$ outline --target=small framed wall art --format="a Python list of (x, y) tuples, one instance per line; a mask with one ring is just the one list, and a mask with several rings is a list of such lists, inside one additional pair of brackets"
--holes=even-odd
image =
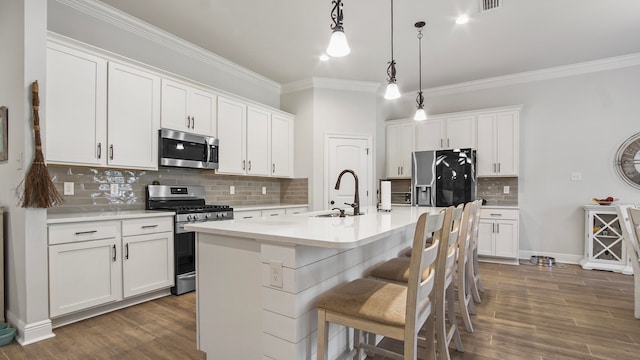
[(1, 106), (0, 109), (0, 161), (4, 161), (8, 160), (8, 110), (6, 106)]

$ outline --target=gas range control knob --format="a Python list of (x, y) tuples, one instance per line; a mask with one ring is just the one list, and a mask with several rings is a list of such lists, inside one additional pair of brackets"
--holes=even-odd
[(210, 219), (211, 215), (212, 214), (209, 213), (205, 214), (205, 219)]

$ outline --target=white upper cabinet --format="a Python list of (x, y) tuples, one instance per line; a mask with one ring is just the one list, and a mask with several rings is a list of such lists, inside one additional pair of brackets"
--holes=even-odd
[(474, 115), (466, 115), (464, 116), (459, 116), (439, 118), (424, 121), (416, 124), (415, 141), (417, 151), (462, 148), (475, 148), (476, 120)]
[(446, 125), (444, 119), (438, 120), (428, 120), (417, 123), (415, 127), (415, 143), (416, 151), (431, 150), (441, 149), (444, 148), (444, 137), (446, 133)]
[(246, 130), (246, 105), (237, 101), (220, 96), (218, 100), (217, 132), (219, 140), (219, 168), (217, 172), (223, 174), (246, 174), (246, 169), (245, 142), (246, 138), (245, 134)]
[(108, 73), (108, 165), (119, 167), (146, 169), (158, 169), (158, 132), (160, 125), (160, 79), (157, 75), (135, 68), (121, 64), (109, 62)]
[(163, 78), (161, 95), (162, 99), (161, 120), (161, 127), (166, 128), (200, 134), (210, 136), (216, 136), (216, 110), (217, 98), (216, 94), (205, 90), (190, 86), (184, 83)]
[(247, 155), (246, 162), (247, 160), (246, 172), (249, 175), (264, 176), (269, 176), (271, 171), (271, 164), (270, 160), (271, 154), (271, 113), (266, 110), (252, 106), (248, 106), (247, 111), (247, 127), (246, 135)]
[(53, 43), (49, 43), (47, 48), (46, 135), (46, 159), (49, 164), (68, 164), (94, 166), (104, 165), (106, 161), (107, 111), (107, 60), (87, 53), (82, 52)]
[(491, 113), (482, 114), (478, 116), (478, 131), (477, 162), (478, 176), (518, 176), (519, 172), (518, 166), (519, 143), (518, 139), (519, 133), (519, 109), (514, 110), (502, 111)]
[(139, 169), (157, 169), (157, 133), (160, 123), (160, 77), (140, 69), (108, 61), (103, 58), (55, 43), (50, 42), (47, 51), (47, 100), (46, 155), (48, 163), (108, 167), (119, 167)]
[(386, 170), (387, 178), (411, 178), (411, 153), (414, 148), (414, 124), (413, 120), (410, 122), (405, 122), (386, 124)]
[(294, 121), (293, 117), (286, 116), (274, 113), (271, 119), (271, 160), (272, 164), (271, 169), (271, 175), (281, 177), (293, 177), (293, 157)]
[(274, 113), (266, 109), (219, 96), (218, 101), (218, 136), (220, 143), (218, 173), (243, 175), (289, 177), (293, 176), (293, 118)]
[(274, 109), (230, 96), (219, 96), (217, 90), (141, 65), (134, 65), (106, 52), (73, 41), (52, 36), (47, 45), (46, 111), (46, 127), (43, 133), (47, 162), (51, 164), (154, 170), (158, 170), (158, 132), (161, 127), (185, 132), (217, 137), (219, 141), (219, 166), (218, 173), (272, 177), (293, 177), (293, 117)]

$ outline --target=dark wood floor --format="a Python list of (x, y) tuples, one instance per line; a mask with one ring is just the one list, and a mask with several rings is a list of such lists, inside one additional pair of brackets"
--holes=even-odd
[[(461, 353), (451, 350), (452, 359), (504, 360), (590, 359), (640, 359), (640, 320), (633, 319), (633, 281), (631, 276), (608, 272), (583, 270), (577, 266), (569, 265), (565, 268), (551, 268), (525, 265), (515, 266), (481, 263), (481, 270), (486, 290), (482, 303), (477, 305), (477, 315), (472, 318), (475, 329), (473, 334), (461, 332), (465, 352)], [(176, 297), (170, 296), (56, 329), (56, 337), (23, 347), (15, 343), (0, 348), (0, 358), (9, 359), (205, 359), (205, 355), (195, 349), (195, 295), (191, 293)], [(394, 341), (385, 341), (385, 347), (396, 348), (402, 345)]]

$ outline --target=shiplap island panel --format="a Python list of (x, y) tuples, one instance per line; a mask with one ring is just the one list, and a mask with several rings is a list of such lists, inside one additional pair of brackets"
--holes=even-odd
[[(198, 347), (207, 353), (208, 358), (230, 357), (248, 359), (314, 359), (316, 351), (316, 333), (317, 319), (315, 303), (317, 296), (335, 286), (366, 275), (373, 266), (397, 255), (410, 245), (418, 216), (424, 212), (438, 212), (437, 208), (398, 207), (389, 212), (377, 212), (375, 208), (363, 208), (365, 214), (357, 217), (316, 218), (317, 213), (203, 223), (186, 226), (187, 231), (196, 231), (197, 263), (197, 291)], [(344, 327), (332, 326), (330, 330), (329, 356), (334, 357), (345, 351), (349, 345)], [(272, 276), (274, 268), (280, 273), (281, 283)]]

